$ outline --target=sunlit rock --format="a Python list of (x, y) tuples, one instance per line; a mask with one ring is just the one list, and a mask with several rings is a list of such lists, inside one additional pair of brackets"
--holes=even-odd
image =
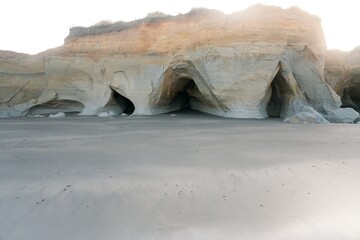
[[(341, 106), (340, 98), (325, 81), (324, 73), (326, 46), (319, 18), (309, 14), (295, 7), (287, 9), (275, 7), (256, 5), (244, 11), (226, 15), (215, 10), (195, 9), (187, 14), (175, 16), (156, 15), (140, 20), (93, 26), (88, 28), (77, 27), (72, 28), (63, 46), (32, 56), (8, 52), (0, 52), (0, 93), (1, 91), (0, 110), (10, 115), (43, 114), (51, 114), (59, 111), (84, 115), (98, 115), (104, 112), (112, 111), (119, 115), (123, 113), (140, 115), (164, 113), (187, 108), (225, 117), (244, 118), (291, 117), (300, 111), (295, 103), (300, 102), (304, 106), (310, 106), (320, 114), (327, 115), (329, 109), (336, 110)], [(54, 91), (54, 96), (46, 101), (35, 100), (43, 95), (45, 91)]]

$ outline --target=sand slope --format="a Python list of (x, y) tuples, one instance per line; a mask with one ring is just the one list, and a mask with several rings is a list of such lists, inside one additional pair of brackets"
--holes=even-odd
[(168, 115), (145, 117), (39, 119), (30, 118), (16, 119), (0, 119), (0, 240), (27, 240), (152, 239), (176, 240), (207, 239), (360, 239), (360, 233), (360, 129), (359, 125), (292, 125), (273, 120), (246, 120), (226, 119), (202, 115), (178, 114), (175, 118)]

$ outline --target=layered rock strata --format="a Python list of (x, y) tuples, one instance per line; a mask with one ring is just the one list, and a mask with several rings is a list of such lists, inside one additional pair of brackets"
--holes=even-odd
[(0, 52), (0, 71), (1, 111), (5, 114), (16, 116), (51, 113), (60, 109), (65, 112), (92, 115), (109, 109), (119, 114), (123, 112), (130, 114), (154, 114), (189, 108), (225, 117), (246, 118), (287, 117), (302, 111), (307, 105), (322, 114), (326, 118), (338, 110), (341, 104), (340, 98), (325, 81), (324, 73), (326, 46), (319, 18), (295, 8), (286, 9), (257, 5), (242, 12), (226, 15), (216, 11), (200, 9), (194, 10), (187, 14), (175, 16), (151, 17), (127, 23), (121, 22), (84, 28), (77, 27), (72, 29), (63, 46), (32, 56), (7, 52)]

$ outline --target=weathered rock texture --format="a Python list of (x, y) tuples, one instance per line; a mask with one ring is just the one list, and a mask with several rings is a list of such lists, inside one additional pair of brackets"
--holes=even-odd
[(72, 29), (63, 46), (33, 56), (4, 52), (0, 52), (0, 84), (2, 111), (10, 115), (21, 115), (51, 112), (58, 108), (63, 112), (77, 112), (83, 114), (96, 114), (107, 109), (120, 113), (125, 112), (129, 114), (153, 114), (173, 111), (187, 107), (204, 112), (226, 117), (247, 118), (286, 117), (299, 113), (304, 106), (311, 106), (326, 117), (327, 113), (339, 108), (341, 104), (339, 96), (325, 82), (324, 73), (326, 46), (319, 18), (295, 8), (285, 9), (258, 5), (241, 12), (227, 15), (211, 10), (194, 10), (187, 14), (173, 17), (152, 17), (128, 23), (121, 22), (109, 25), (99, 25), (88, 28), (77, 27)]
[(349, 52), (334, 51), (328, 51), (326, 58), (326, 66), (325, 70), (326, 76), (326, 80), (331, 87), (336, 91), (336, 93), (342, 97), (342, 103), (344, 107), (351, 107), (360, 112), (360, 47), (356, 47), (353, 51)]

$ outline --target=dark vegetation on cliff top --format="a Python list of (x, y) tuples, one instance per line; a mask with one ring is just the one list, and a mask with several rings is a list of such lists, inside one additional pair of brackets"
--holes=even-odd
[(96, 24), (92, 26), (88, 27), (79, 27), (79, 26), (71, 28), (69, 34), (65, 40), (66, 41), (70, 40), (77, 37), (107, 33), (114, 32), (119, 32), (127, 29), (132, 28), (139, 26), (143, 24), (150, 24), (159, 22), (165, 20), (173, 19), (174, 20), (180, 20), (180, 19), (197, 15), (199, 16), (208, 15), (222, 15), (223, 13), (219, 11), (215, 10), (211, 10), (203, 8), (194, 8), (188, 13), (184, 14), (180, 14), (176, 16), (168, 15), (161, 12), (157, 12), (149, 13), (145, 18), (132, 21), (128, 22), (120, 21), (113, 23), (110, 21), (103, 20)]
[[(64, 41), (69, 41), (75, 38), (85, 36), (101, 34), (113, 32), (119, 32), (128, 29), (138, 27), (144, 24), (155, 24), (164, 21), (181, 21), (185, 19), (193, 17), (197, 18), (210, 17), (208, 16), (215, 17), (224, 16), (224, 13), (217, 10), (213, 10), (204, 8), (193, 8), (191, 11), (185, 14), (180, 14), (176, 16), (168, 15), (161, 12), (157, 12), (149, 13), (145, 18), (127, 22), (122, 21), (114, 22), (104, 20), (92, 26), (88, 27), (83, 27), (77, 26), (71, 28), (69, 34)], [(243, 11), (233, 13), (228, 16), (237, 15), (242, 17), (246, 17), (250, 15), (255, 15), (258, 17), (263, 17), (264, 14), (282, 15), (284, 12), (282, 8), (280, 7), (261, 5), (263, 4), (258, 4), (249, 7), (249, 8)], [(286, 10), (291, 12), (286, 14), (288, 16), (309, 18), (307, 17), (311, 16), (318, 18), (317, 16), (311, 15), (303, 11), (297, 7), (292, 7)]]

